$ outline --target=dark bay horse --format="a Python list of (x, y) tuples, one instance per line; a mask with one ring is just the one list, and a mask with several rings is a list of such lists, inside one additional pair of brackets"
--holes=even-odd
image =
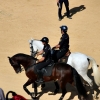
[[(60, 98), (59, 99), (59, 100), (63, 100), (64, 97), (67, 92), (66, 88), (66, 84), (69, 83), (73, 85), (73, 82), (75, 81), (75, 83), (79, 96), (77, 96), (81, 99), (79, 100), (85, 100), (82, 98), (87, 98), (87, 94), (85, 89), (82, 83), (78, 74), (77, 75), (75, 78), (75, 79), (74, 78), (73, 72), (76, 70), (74, 69), (69, 65), (64, 63), (58, 63), (54, 64), (54, 65), (50, 76), (44, 76), (43, 78), (45, 82), (48, 82), (54, 80), (54, 81), (56, 88), (54, 91), (54, 94), (58, 93), (59, 89), (59, 85), (61, 90), (62, 90), (62, 94)], [(35, 81), (37, 80), (37, 73), (36, 75), (34, 71), (34, 67), (36, 63), (36, 61), (37, 59), (29, 55), (21, 53), (18, 53), (11, 57), (7, 57), (9, 58), (9, 61), (11, 65), (14, 69), (16, 73), (21, 73), (22, 71), (22, 67), (23, 67), (26, 73), (26, 75), (29, 79), (28, 80), (23, 86), (23, 87), (27, 94), (31, 96), (32, 98), (36, 98), (37, 96), (37, 85)], [(34, 83), (34, 95), (35, 93), (34, 97), (31, 92), (27, 89), (27, 85), (28, 86), (31, 84)]]

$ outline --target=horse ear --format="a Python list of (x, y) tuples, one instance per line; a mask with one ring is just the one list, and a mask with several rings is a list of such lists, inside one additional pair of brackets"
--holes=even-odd
[(12, 57), (8, 57), (10, 63), (13, 64), (14, 63), (13, 59), (10, 58)]
[(35, 40), (32, 38), (31, 39), (27, 41), (30, 43), (31, 43), (31, 41)]
[(34, 40), (32, 37), (31, 40)]
[(8, 57), (10, 63), (12, 63), (12, 61), (10, 57)]
[(10, 59), (9, 55), (8, 58), (9, 59)]
[(29, 43), (31, 43), (31, 40), (28, 40)]

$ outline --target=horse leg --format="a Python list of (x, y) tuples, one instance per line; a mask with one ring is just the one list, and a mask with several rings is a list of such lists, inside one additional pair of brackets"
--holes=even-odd
[(59, 99), (59, 100), (63, 100), (64, 97), (67, 92), (66, 87), (66, 82), (61, 80), (57, 81), (59, 82), (61, 90), (62, 90), (62, 94), (60, 98)]
[(89, 84), (92, 96), (95, 97), (93, 86), (93, 83), (91, 79), (85, 74), (86, 75), (81, 75), (84, 80)]
[(35, 81), (33, 85), (34, 85), (34, 95), (36, 98), (37, 94), (37, 83)]
[(56, 87), (56, 90), (55, 88), (54, 94), (57, 94), (59, 91), (59, 85), (57, 81), (54, 81), (54, 83)]
[(53, 93), (49, 93), (48, 95), (56, 95), (59, 91), (59, 85), (57, 81), (54, 81), (54, 83), (56, 87), (56, 88)]
[(63, 100), (64, 97), (67, 92), (66, 87), (62, 88), (62, 94), (59, 100)]
[(88, 98), (86, 89), (85, 88), (83, 85), (83, 84), (79, 75), (77, 74), (78, 75), (74, 76), (75, 85), (78, 93), (78, 98), (81, 100), (87, 99)]
[[(84, 100), (82, 98), (88, 98), (87, 97), (87, 92), (84, 86), (83, 85), (83, 84), (79, 75), (75, 69), (73, 68), (72, 67), (73, 75), (73, 79), (78, 93), (79, 94), (78, 97), (79, 98), (82, 100)], [(81, 99), (81, 94), (82, 96), (82, 97)]]
[[(29, 80), (23, 85), (23, 88), (25, 90), (26, 93), (32, 97), (32, 99), (36, 98), (36, 95), (35, 95), (35, 97), (32, 96), (32, 93), (30, 93), (30, 91), (26, 87), (33, 83), (31, 80)], [(36, 89), (35, 92), (36, 92)], [(37, 93), (36, 94), (37, 94)]]

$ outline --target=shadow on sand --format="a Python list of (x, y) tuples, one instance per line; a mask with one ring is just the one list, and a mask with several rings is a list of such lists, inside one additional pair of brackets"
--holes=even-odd
[[(37, 99), (33, 99), (36, 100), (40, 100), (41, 96), (46, 93), (48, 93), (48, 96), (53, 95), (55, 94), (51, 94), (54, 92), (55, 88), (55, 86), (53, 82), (48, 82), (44, 84), (46, 85), (45, 88), (40, 92), (38, 92), (38, 94)], [(65, 99), (67, 100), (71, 100), (76, 96), (78, 95), (77, 91), (72, 85), (68, 84), (66, 86), (67, 92), (71, 92), (71, 97), (70, 95), (69, 99)], [(62, 94), (61, 89), (58, 94), (61, 94), (61, 92)], [(59, 99), (61, 95), (57, 97), (59, 98), (57, 99)], [(66, 94), (67, 94), (67, 93), (66, 92)]]
[[(71, 9), (70, 10), (70, 16), (67, 18), (72, 19), (72, 16), (78, 12), (82, 11), (87, 8), (83, 5), (78, 6), (80, 7), (75, 7)], [(64, 18), (65, 17), (67, 12), (63, 14), (65, 15), (61, 16)]]

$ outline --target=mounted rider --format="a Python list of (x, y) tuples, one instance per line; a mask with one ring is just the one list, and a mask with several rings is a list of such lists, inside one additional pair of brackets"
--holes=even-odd
[(61, 33), (62, 35), (58, 44), (52, 48), (53, 50), (59, 48), (59, 50), (54, 51), (53, 58), (55, 63), (59, 61), (58, 60), (64, 56), (69, 50), (69, 35), (67, 34), (68, 28), (66, 25), (62, 25), (61, 27), (60, 25)]
[(49, 44), (47, 43), (49, 43), (49, 39), (47, 37), (43, 37), (41, 40), (44, 46), (43, 50), (41, 50), (38, 54), (37, 52), (37, 56), (42, 54), (42, 58), (40, 59), (38, 59), (36, 66), (37, 67), (35, 67), (37, 72), (38, 78), (36, 82), (39, 83), (43, 83), (43, 73), (41, 69), (48, 66), (51, 62), (51, 48)]

